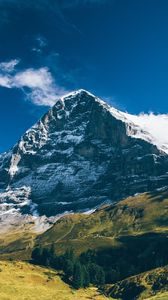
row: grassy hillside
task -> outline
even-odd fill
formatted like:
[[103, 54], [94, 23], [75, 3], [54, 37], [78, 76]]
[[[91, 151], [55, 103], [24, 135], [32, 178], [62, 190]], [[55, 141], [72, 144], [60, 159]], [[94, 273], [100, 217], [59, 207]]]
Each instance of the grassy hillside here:
[[75, 251], [78, 253], [82, 252], [89, 248], [94, 248], [98, 249], [110, 247], [121, 247], [126, 239], [132, 240], [145, 239], [149, 233], [152, 240], [151, 232], [155, 237], [163, 238], [168, 231], [168, 194], [166, 190], [162, 194], [158, 192], [154, 194], [149, 194], [147, 193], [133, 197], [130, 197], [114, 205], [103, 208], [90, 215], [82, 215], [82, 214], [67, 216], [61, 219], [49, 230], [37, 238], [36, 244], [42, 244], [48, 246], [52, 243], [56, 243], [59, 252], [63, 251], [68, 245], [74, 247]]
[[6, 260], [10, 259], [17, 260], [29, 260], [31, 256], [32, 250], [34, 246], [35, 238], [38, 236], [30, 230], [30, 232], [18, 229], [17, 231], [13, 232], [12, 231], [1, 235], [0, 242], [0, 259]]
[[100, 209], [91, 215], [70, 215], [59, 220], [53, 227], [43, 234], [37, 237], [35, 244], [50, 248], [54, 242], [57, 255], [62, 254], [68, 247], [72, 247], [78, 256], [89, 249], [96, 249], [96, 256], [93, 262], [103, 267], [106, 277], [106, 283], [112, 283], [143, 272], [151, 270], [155, 268], [165, 266], [168, 262], [168, 257], [167, 253], [168, 245], [168, 241], [167, 237], [168, 231], [168, 195], [167, 191], [161, 192], [159, 191], [152, 194], [147, 193], [128, 198], [114, 205], [105, 207]]
[[128, 198], [114, 205], [105, 207], [90, 215], [77, 214], [66, 216], [61, 219], [51, 228], [43, 234], [36, 237], [36, 235], [27, 230], [23, 229], [8, 233], [0, 239], [0, 254], [2, 258], [6, 258], [11, 257], [17, 259], [29, 259], [31, 254], [31, 249], [36, 245], [41, 244], [49, 248], [52, 243], [56, 244], [58, 253], [62, 253], [68, 246], [72, 246], [78, 254], [90, 248], [103, 249], [110, 247], [119, 247], [128, 242], [141, 240], [139, 239], [148, 240], [148, 234], [151, 241], [152, 237], [163, 240], [168, 230], [168, 191], [162, 192], [158, 192], [153, 194], [147, 193]]
[[165, 292], [161, 293], [158, 293], [157, 296], [151, 297], [145, 300], [167, 300], [168, 298], [168, 292], [163, 293]]
[[[117, 299], [127, 300], [138, 299], [143, 300], [141, 299], [164, 299], [166, 296], [165, 300], [168, 299], [167, 295], [168, 295], [168, 266], [166, 266], [166, 267], [154, 269], [154, 270], [140, 274], [136, 276], [131, 277], [112, 285], [108, 285], [104, 288], [104, 292], [107, 296], [111, 296]], [[153, 298], [152, 295], [158, 295]]]
[[[22, 262], [16, 262], [0, 261], [0, 300], [33, 300], [31, 299], [40, 300], [51, 300], [55, 299], [60, 300], [75, 300], [82, 299], [80, 300], [91, 299], [98, 300], [113, 299], [132, 300], [133, 298], [129, 298], [129, 292], [134, 290], [137, 296], [137, 300], [147, 299], [148, 300], [168, 300], [168, 293], [162, 283], [164, 278], [167, 278], [168, 272], [168, 268], [159, 268], [151, 272], [147, 272], [130, 278], [113, 285], [108, 285], [104, 288], [104, 292], [107, 294], [108, 298], [98, 292], [96, 288], [92, 287], [85, 289], [81, 289], [77, 291], [71, 288], [60, 279], [62, 275], [58, 272], [51, 269], [41, 267]], [[158, 277], [160, 280], [160, 286], [158, 283]]]
[[[168, 254], [168, 191], [159, 191], [153, 194], [147, 193], [128, 198], [120, 202], [110, 206], [103, 207], [90, 215], [78, 214], [66, 216], [57, 221], [55, 225], [43, 234], [36, 236], [30, 232], [20, 231], [8, 234], [0, 240], [0, 258], [5, 260], [10, 258], [20, 260], [28, 260], [31, 256], [32, 249], [39, 246], [46, 248], [51, 248], [51, 245], [55, 244], [55, 253], [58, 256], [64, 253], [66, 249], [71, 247], [75, 250], [75, 254], [78, 256], [89, 249], [97, 251], [93, 261], [105, 270], [106, 282], [110, 287], [106, 285], [106, 293], [116, 299], [131, 300], [135, 298], [129, 298], [123, 293], [129, 293], [130, 290], [138, 293], [138, 299], [147, 299], [154, 296], [155, 293], [161, 291], [160, 300], [165, 300], [168, 283], [165, 281], [162, 287], [155, 291], [150, 281], [150, 277], [153, 282], [159, 283], [162, 272], [167, 274]], [[81, 295], [82, 291], [75, 292], [69, 287], [61, 281], [63, 285], [62, 290], [67, 290], [71, 293], [77, 293], [78, 297], [82, 297]], [[18, 276], [25, 276], [24, 274], [28, 265], [23, 265], [23, 274]], [[91, 299], [100, 299], [94, 297], [101, 297], [100, 296], [86, 296]], [[21, 286], [18, 286], [16, 290], [20, 293]], [[15, 276], [15, 272], [11, 271], [13, 280]], [[96, 291], [88, 289], [87, 292], [91, 293]], [[17, 286], [16, 281], [10, 286]], [[40, 292], [45, 296], [45, 290]], [[56, 293], [51, 288], [51, 293]], [[52, 281], [53, 285], [58, 284]], [[9, 297], [1, 299], [11, 299]], [[52, 285], [49, 279], [49, 285]], [[70, 299], [68, 295], [66, 299]], [[158, 298], [150, 298], [155, 300]], [[63, 299], [57, 297], [56, 299]], [[33, 272], [38, 269], [32, 270]], [[43, 298], [48, 300], [49, 298]]]
[[32, 265], [27, 263], [21, 262], [10, 262], [4, 261], [0, 263], [0, 300], [33, 300], [31, 299], [39, 300], [55, 300], [53, 299], [62, 300], [76, 300], [80, 299], [83, 300], [88, 299], [103, 300], [108, 299], [99, 293], [96, 288], [91, 288], [78, 290], [78, 291], [71, 289], [68, 285], [63, 282], [57, 272], [50, 269], [40, 267]]

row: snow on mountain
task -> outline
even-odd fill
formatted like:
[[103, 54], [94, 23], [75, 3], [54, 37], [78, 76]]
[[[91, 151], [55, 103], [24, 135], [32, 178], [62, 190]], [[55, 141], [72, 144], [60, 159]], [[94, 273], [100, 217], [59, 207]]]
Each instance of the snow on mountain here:
[[130, 132], [130, 134], [128, 130], [128, 134], [129, 134], [134, 137], [143, 139], [155, 145], [161, 150], [168, 154], [168, 136], [167, 132], [168, 124], [168, 114], [160, 114], [156, 115], [152, 113], [148, 114], [133, 115], [126, 113], [120, 112], [118, 116], [118, 117], [122, 119], [124, 117], [125, 122], [129, 125], [130, 122], [134, 124], [134, 126], [139, 126], [140, 130], [134, 133], [135, 132]]
[[[95, 97], [96, 101], [97, 101], [108, 110], [110, 111], [113, 116], [122, 121], [127, 125], [127, 133], [131, 136], [133, 137], [142, 139], [153, 144], [157, 146], [159, 150], [163, 151], [168, 154], [168, 136], [167, 132], [168, 124], [168, 114], [156, 114], [152, 113], [146, 114], [142, 113], [138, 115], [134, 115], [124, 112], [120, 111], [109, 105], [104, 101], [101, 99], [96, 97], [90, 93], [86, 91], [84, 92], [86, 92], [93, 97]], [[74, 95], [81, 91], [83, 90], [79, 90], [79, 91], [74, 92]]]
[[90, 211], [102, 204], [120, 200], [124, 197], [166, 186], [168, 182], [168, 135], [166, 138], [165, 130], [168, 119], [167, 115], [146, 115], [134, 116], [117, 110], [85, 90], [78, 90], [62, 97], [34, 126], [25, 133], [11, 151], [0, 156], [0, 210], [1, 214], [10, 213], [19, 213], [33, 216], [38, 221], [41, 215], [53, 216], [76, 211]]
[[138, 116], [129, 116], [133, 122], [138, 125], [145, 131], [149, 132], [151, 135], [151, 142], [155, 145], [161, 150], [168, 154], [168, 136], [167, 132], [168, 124], [168, 114], [166, 114], [160, 115], [162, 114], [157, 115], [150, 113], [149, 115], [147, 114], [142, 114]]
[[122, 121], [126, 123], [127, 127], [127, 133], [131, 136], [133, 137], [142, 139], [151, 143], [157, 146], [159, 150], [163, 151], [168, 154], [168, 136], [167, 132], [168, 124], [168, 114], [156, 114], [152, 113], [146, 114], [142, 113], [138, 115], [134, 115], [124, 112], [120, 111], [109, 105], [106, 102], [87, 91], [80, 89], [82, 90], [75, 91], [62, 97], [62, 101], [64, 101], [70, 97], [75, 97], [76, 95], [81, 93], [82, 91], [85, 92], [92, 97], [94, 97], [97, 102], [98, 102], [108, 110], [110, 111], [113, 116]]

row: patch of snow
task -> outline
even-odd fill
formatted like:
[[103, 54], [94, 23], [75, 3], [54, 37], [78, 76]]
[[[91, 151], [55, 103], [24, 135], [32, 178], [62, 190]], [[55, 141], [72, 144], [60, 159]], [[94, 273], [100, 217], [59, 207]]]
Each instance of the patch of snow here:
[[12, 177], [15, 175], [18, 170], [18, 166], [16, 165], [11, 164], [11, 165], [9, 169], [9, 173], [11, 176]]
[[37, 216], [38, 214], [37, 209], [37, 205], [30, 200], [31, 189], [30, 187], [22, 186], [24, 187], [12, 189], [10, 188], [9, 188], [3, 192], [0, 193], [0, 214], [2, 215], [9, 212], [9, 210], [16, 211], [22, 211], [22, 209], [26, 207], [28, 212], [29, 211], [33, 216]]
[[64, 205], [68, 205], [74, 203], [72, 202], [58, 202], [58, 204]]
[[160, 150], [168, 154], [168, 136], [167, 132], [168, 124], [168, 114], [156, 114], [152, 113], [146, 114], [142, 113], [138, 115], [134, 115], [124, 112], [120, 111], [109, 105], [106, 102], [87, 91], [83, 89], [82, 89], [75, 91], [66, 95], [61, 99], [65, 100], [69, 100], [68, 99], [80, 94], [84, 92], [91, 96], [113, 115], [116, 118], [126, 123], [127, 134], [135, 138], [143, 139], [144, 140], [154, 145]]
[[155, 113], [145, 114], [134, 115], [124, 112], [120, 111], [112, 107], [102, 100], [98, 98], [97, 97], [97, 101], [106, 109], [117, 119], [123, 121], [126, 125], [127, 134], [132, 137], [141, 139], [146, 141], [154, 145], [160, 150], [168, 154], [168, 136], [167, 132], [168, 124], [168, 114], [153, 114]]
[[13, 176], [17, 173], [18, 169], [18, 164], [21, 158], [22, 157], [18, 154], [13, 154], [11, 160], [11, 165], [10, 163], [9, 171], [8, 171], [10, 175], [11, 178], [13, 178]]
[[157, 191], [162, 192], [168, 190], [168, 186], [163, 186], [165, 187], [158, 188], [156, 189]]
[[83, 93], [84, 92], [91, 96], [94, 100], [98, 102], [107, 110], [117, 119], [123, 121], [126, 125], [127, 134], [132, 137], [142, 139], [156, 146], [160, 150], [168, 154], [168, 137], [167, 133], [168, 123], [168, 114], [153, 114], [155, 113], [145, 114], [134, 115], [124, 112], [120, 111], [109, 105], [103, 100], [95, 96], [89, 92], [83, 89], [78, 90], [66, 95], [61, 98], [65, 101]]
[[92, 209], [89, 209], [82, 213], [85, 215], [89, 215], [93, 213], [98, 209], [96, 208]]
[[89, 92], [83, 89], [78, 89], [80, 90], [76, 90], [66, 94], [62, 97], [61, 98], [62, 101], [69, 100], [67, 99], [72, 98], [78, 95], [79, 95], [84, 92], [91, 96], [95, 98], [95, 96]]
[[45, 120], [47, 120], [44, 124], [41, 120], [30, 129], [26, 132], [26, 134], [22, 137], [20, 142], [19, 143], [19, 149], [25, 154], [32, 154], [32, 155], [36, 154], [37, 150], [38, 149], [39, 149], [45, 145], [48, 139], [48, 123], [47, 125], [48, 119]]

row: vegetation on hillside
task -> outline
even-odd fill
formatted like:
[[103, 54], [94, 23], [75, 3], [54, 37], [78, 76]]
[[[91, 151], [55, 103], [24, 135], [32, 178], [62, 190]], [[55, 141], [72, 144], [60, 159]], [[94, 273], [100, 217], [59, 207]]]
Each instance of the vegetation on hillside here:
[[[144, 300], [146, 287], [150, 281], [144, 286], [144, 279], [140, 280], [140, 284], [130, 278], [139, 278], [140, 274], [144, 272], [153, 274], [155, 268], [164, 268], [168, 263], [168, 194], [166, 190], [151, 194], [147, 193], [128, 198], [120, 202], [110, 206], [103, 207], [91, 215], [79, 214], [71, 215], [64, 217], [59, 220], [46, 232], [36, 237], [34, 235], [24, 236], [24, 232], [18, 234], [19, 239], [17, 241], [17, 234], [12, 238], [12, 232], [9, 238], [0, 241], [0, 253], [2, 258], [23, 259], [30, 260], [32, 251], [33, 251], [32, 258], [35, 263], [63, 271], [63, 279], [74, 288], [88, 287], [90, 284], [95, 286], [110, 285], [110, 290], [104, 289], [104, 292], [116, 299], [127, 299], [124, 293], [131, 291], [132, 295], [136, 294]], [[160, 291], [166, 291], [168, 284], [165, 280], [164, 288], [160, 286], [158, 291], [152, 288], [151, 295]], [[156, 283], [159, 282], [159, 277], [156, 277]]]
[[[125, 278], [129, 278], [130, 276], [144, 272], [160, 266], [165, 266], [168, 262], [167, 248], [168, 244], [167, 240], [164, 240], [164, 243], [159, 246], [160, 238], [157, 245], [156, 237], [153, 241], [153, 246], [156, 252], [156, 253], [147, 251], [145, 254], [147, 248], [145, 243], [143, 249], [142, 245], [135, 242], [134, 247], [126, 248], [124, 247], [120, 249], [116, 248], [115, 249], [93, 250], [90, 249], [77, 256], [72, 249], [67, 249], [65, 253], [61, 255], [57, 254], [54, 244], [50, 248], [35, 248], [32, 253], [32, 258], [35, 263], [40, 264], [58, 269], [63, 270], [65, 275], [64, 280], [77, 289], [83, 287], [88, 287], [91, 283], [95, 286], [100, 286], [105, 284], [116, 283]], [[141, 292], [141, 288], [133, 282], [130, 289], [132, 294]], [[168, 281], [161, 282], [168, 288]], [[159, 283], [159, 277], [157, 277], [158, 285]], [[135, 286], [135, 292], [133, 289]], [[147, 241], [149, 241], [148, 237]]]
[[[111, 296], [115, 298], [116, 299], [128, 300], [139, 299], [148, 299], [153, 295], [159, 294], [160, 291], [162, 291], [162, 294], [168, 292], [168, 266], [166, 266], [162, 268], [158, 268], [148, 272], [143, 273], [139, 275], [131, 277], [112, 285], [108, 285], [104, 287], [104, 292], [107, 296]], [[158, 300], [163, 298], [158, 298], [156, 297], [157, 300]], [[167, 300], [168, 298], [168, 297], [164, 299]]]
[[98, 292], [97, 288], [92, 287], [84, 289], [75, 290], [72, 288], [61, 279], [63, 275], [59, 272], [46, 267], [41, 267], [27, 263], [23, 262], [18, 262], [0, 261], [0, 300], [80, 300], [86, 300], [91, 299], [98, 300], [102, 300], [109, 299], [104, 296]]
[[54, 226], [43, 234], [37, 237], [36, 244], [49, 245], [53, 243], [57, 244], [60, 252], [64, 252], [67, 246], [67, 243], [74, 248], [77, 254], [78, 254], [90, 248], [101, 248], [119, 246], [122, 244], [121, 237], [143, 236], [150, 233], [163, 234], [168, 232], [168, 191], [162, 192], [158, 192], [154, 193], [147, 193], [128, 198], [120, 202], [110, 206], [104, 207], [98, 210], [94, 213], [90, 215], [78, 214], [66, 216], [57, 221]]
[[69, 249], [62, 255], [57, 256], [53, 244], [50, 249], [40, 247], [33, 250], [32, 255], [32, 259], [34, 263], [39, 264], [46, 266], [50, 266], [50, 267], [64, 271], [64, 280], [72, 285], [76, 289], [89, 287], [91, 283], [95, 286], [105, 285], [105, 273], [102, 267], [95, 262], [94, 255], [95, 255], [93, 251], [88, 251], [84, 253], [79, 257], [75, 255], [73, 250]]
[[55, 245], [56, 249], [57, 255], [61, 255], [67, 250], [67, 245], [75, 250], [75, 254], [80, 257], [85, 256], [88, 251], [93, 251], [92, 262], [102, 267], [105, 274], [105, 283], [114, 283], [125, 278], [159, 267], [164, 266], [168, 264], [168, 241], [167, 236], [168, 228], [167, 224], [168, 200], [167, 193], [165, 190], [162, 194], [158, 192], [154, 194], [144, 194], [129, 198], [114, 205], [102, 208], [91, 215], [80, 215], [82, 214], [68, 216], [61, 219], [50, 229], [36, 239], [37, 248], [40, 244], [49, 249], [51, 247], [51, 243]]

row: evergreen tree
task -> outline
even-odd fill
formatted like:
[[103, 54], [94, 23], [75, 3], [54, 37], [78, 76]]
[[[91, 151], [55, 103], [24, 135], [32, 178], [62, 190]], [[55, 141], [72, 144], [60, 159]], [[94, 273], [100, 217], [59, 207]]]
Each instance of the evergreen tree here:
[[41, 262], [44, 266], [45, 265], [49, 266], [50, 264], [50, 251], [46, 248], [44, 248], [42, 252]]
[[59, 256], [55, 255], [53, 259], [52, 257], [52, 262], [51, 260], [52, 267], [56, 269], [61, 269], [59, 270], [63, 269], [63, 260], [62, 256]]
[[91, 284], [92, 282], [95, 285], [103, 285], [105, 282], [105, 273], [102, 267], [99, 266], [93, 263], [89, 265], [89, 272]]
[[42, 263], [42, 259], [43, 249], [40, 247], [36, 247], [38, 248], [35, 248], [32, 252], [31, 258], [37, 263]]
[[74, 266], [74, 263], [69, 259], [67, 261], [66, 259], [65, 268], [64, 266], [64, 271], [68, 279], [69, 278], [73, 275]]
[[83, 287], [83, 275], [82, 268], [80, 262], [77, 261], [74, 266], [73, 277], [73, 284], [74, 288], [78, 289], [82, 287]]
[[96, 251], [91, 249], [88, 249], [88, 250], [80, 255], [80, 260], [83, 264], [87, 264], [94, 263], [96, 260]]
[[64, 254], [64, 258], [69, 260], [74, 261], [75, 260], [75, 256], [74, 251], [72, 248], [68, 248]]
[[53, 259], [55, 256], [55, 244], [53, 242], [50, 249], [50, 255]]
[[82, 267], [83, 279], [83, 286], [84, 288], [89, 287], [90, 283], [90, 278], [89, 273], [86, 267], [84, 266]]
[[105, 283], [105, 273], [102, 267], [99, 267], [96, 278], [97, 282], [97, 285], [104, 285]]
[[49, 251], [50, 260], [50, 264], [51, 266], [56, 268], [58, 264], [58, 257], [56, 256], [56, 252], [55, 245], [53, 242], [52, 244]]

